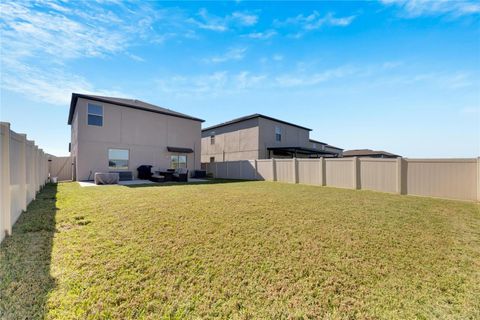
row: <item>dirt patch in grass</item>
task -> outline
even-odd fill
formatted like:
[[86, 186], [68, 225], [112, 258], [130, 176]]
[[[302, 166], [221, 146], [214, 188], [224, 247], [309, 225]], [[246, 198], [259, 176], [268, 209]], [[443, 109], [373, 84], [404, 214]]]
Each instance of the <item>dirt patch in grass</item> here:
[[47, 187], [15, 226], [14, 235], [5, 240], [0, 249], [0, 315], [6, 318], [39, 318], [58, 319], [81, 318], [198, 318], [271, 319], [367, 318], [480, 318], [480, 214], [478, 205], [471, 203], [310, 186], [263, 182], [238, 182], [221, 184], [129, 187], [117, 186], [81, 188], [74, 182]]

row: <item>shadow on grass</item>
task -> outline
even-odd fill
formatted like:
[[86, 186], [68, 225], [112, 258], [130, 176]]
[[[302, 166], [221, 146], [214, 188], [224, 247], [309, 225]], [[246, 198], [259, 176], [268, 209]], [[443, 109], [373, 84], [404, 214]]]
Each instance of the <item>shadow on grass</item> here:
[[200, 185], [223, 184], [238, 183], [258, 181], [259, 180], [248, 180], [218, 179], [208, 179], [207, 181], [189, 182], [162, 182], [156, 183], [154, 184], [150, 183], [131, 185], [123, 185], [123, 186], [131, 188], [152, 187], [162, 187], [183, 186]]
[[12, 235], [6, 238], [0, 246], [0, 319], [43, 319], [47, 310], [47, 301], [49, 292], [55, 287], [55, 281], [50, 275], [51, 255], [55, 225], [56, 204], [57, 184], [48, 184], [43, 189], [29, 205], [26, 212], [23, 212], [14, 226]]

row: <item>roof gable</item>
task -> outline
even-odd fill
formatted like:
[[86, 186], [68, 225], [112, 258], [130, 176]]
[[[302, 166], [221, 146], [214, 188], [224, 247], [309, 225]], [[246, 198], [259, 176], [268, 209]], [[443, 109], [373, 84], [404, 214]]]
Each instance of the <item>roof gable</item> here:
[[68, 124], [72, 124], [73, 117], [78, 99], [78, 98], [82, 98], [99, 102], [107, 103], [130, 108], [151, 112], [172, 116], [186, 119], [195, 121], [204, 122], [204, 120], [197, 118], [181, 113], [168, 109], [157, 106], [138, 100], [121, 98], [90, 95], [76, 93], [72, 93], [69, 115], [68, 120]]
[[215, 125], [202, 129], [202, 132], [210, 130], [217, 128], [226, 126], [237, 123], [256, 118], [261, 118], [266, 119], [280, 123], [292, 126], [306, 130], [311, 131], [313, 130], [309, 128], [308, 128], [288, 122], [278, 119], [256, 113], [257, 114], [254, 114], [238, 118], [225, 122]]

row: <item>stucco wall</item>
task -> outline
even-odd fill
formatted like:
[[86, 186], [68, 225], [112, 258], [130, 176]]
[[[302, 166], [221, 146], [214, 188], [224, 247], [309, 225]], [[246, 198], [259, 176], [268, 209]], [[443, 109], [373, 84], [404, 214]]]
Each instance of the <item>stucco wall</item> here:
[[[311, 143], [309, 140], [309, 130], [304, 129], [267, 119], [259, 118], [259, 138], [260, 151], [259, 158], [264, 159], [268, 158], [268, 154], [267, 147], [290, 147], [294, 146], [299, 147], [311, 147]], [[282, 139], [280, 143], [275, 140], [275, 127], [279, 126], [282, 130]]]
[[[202, 132], [202, 146], [201, 144], [202, 153], [201, 162], [205, 163], [210, 161], [210, 157], [215, 157], [215, 161], [230, 161], [254, 159], [258, 158], [259, 140], [258, 118], [248, 120], [222, 127]], [[215, 135], [215, 143], [211, 145], [211, 135]]]
[[[264, 159], [268, 158], [267, 147], [290, 147], [294, 146], [311, 147], [311, 143], [309, 140], [309, 131], [304, 129], [271, 120], [259, 117], [202, 132], [202, 153], [201, 162], [204, 163], [210, 162], [210, 158], [214, 157], [215, 162], [260, 159]], [[276, 125], [282, 129], [282, 142], [275, 141], [275, 129]], [[211, 135], [215, 135], [215, 144], [211, 144], [210, 139]]]
[[85, 180], [93, 178], [93, 173], [97, 171], [112, 171], [108, 167], [108, 148], [129, 149], [129, 166], [128, 170], [133, 172], [136, 177], [137, 167], [143, 164], [152, 165], [166, 168], [170, 168], [170, 156], [175, 153], [169, 153], [166, 146], [190, 148], [195, 152], [187, 154], [187, 166], [189, 170], [200, 169], [201, 127], [201, 122], [181, 118], [104, 103], [99, 103], [95, 101], [90, 101], [91, 103], [103, 105], [103, 127], [87, 125], [87, 104], [90, 100], [79, 98], [77, 104], [75, 114], [77, 121], [72, 123], [72, 130], [78, 125], [77, 141], [72, 143], [72, 150], [75, 143], [76, 163], [76, 180]]

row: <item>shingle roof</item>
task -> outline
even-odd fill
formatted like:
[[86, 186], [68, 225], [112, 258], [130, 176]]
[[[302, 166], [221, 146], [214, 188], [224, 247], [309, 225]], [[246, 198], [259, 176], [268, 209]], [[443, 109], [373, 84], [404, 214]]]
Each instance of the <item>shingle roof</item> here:
[[197, 118], [181, 113], [165, 108], [161, 107], [138, 100], [134, 99], [130, 99], [111, 97], [92, 95], [82, 94], [76, 93], [72, 93], [69, 115], [68, 120], [68, 124], [71, 124], [75, 110], [78, 98], [82, 98], [96, 101], [100, 102], [109, 103], [130, 108], [152, 112], [162, 114], [183, 118], [196, 121], [204, 122], [204, 120]]
[[392, 157], [400, 157], [400, 156], [395, 154], [384, 151], [379, 150], [379, 151], [368, 149], [357, 149], [353, 150], [348, 150], [343, 152], [343, 156], [365, 156], [382, 155]]
[[202, 132], [213, 129], [229, 125], [248, 120], [256, 118], [262, 118], [270, 120], [289, 125], [293, 126], [310, 131], [312, 131], [312, 129], [308, 128], [295, 124], [291, 123], [281, 120], [264, 115], [256, 113], [256, 114], [249, 115], [242, 117], [238, 118], [225, 122], [215, 125], [202, 129]]

